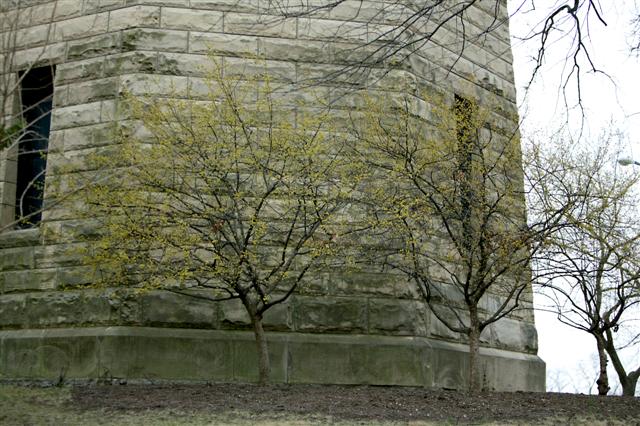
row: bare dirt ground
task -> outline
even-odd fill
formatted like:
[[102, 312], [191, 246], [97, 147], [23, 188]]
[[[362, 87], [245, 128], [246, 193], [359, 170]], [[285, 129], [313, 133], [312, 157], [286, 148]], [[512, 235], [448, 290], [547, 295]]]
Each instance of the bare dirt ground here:
[[105, 409], [119, 411], [162, 409], [223, 412], [233, 410], [239, 410], [264, 416], [286, 413], [302, 416], [311, 415], [331, 418], [338, 421], [379, 422], [408, 422], [417, 420], [458, 423], [535, 421], [546, 418], [588, 416], [604, 420], [612, 418], [640, 422], [640, 398], [604, 397], [564, 394], [513, 393], [486, 393], [472, 395], [462, 392], [401, 387], [293, 385], [281, 385], [262, 387], [240, 384], [182, 385], [124, 385], [77, 387], [72, 389], [72, 406], [81, 409]]
[[26, 424], [152, 424], [171, 425], [196, 424], [285, 425], [310, 424], [442, 424], [593, 425], [640, 425], [640, 398], [605, 397], [565, 394], [521, 393], [482, 393], [474, 396], [463, 392], [400, 387], [297, 385], [278, 385], [263, 387], [245, 384], [178, 385], [86, 385], [43, 388], [31, 386], [0, 385], [0, 425]]

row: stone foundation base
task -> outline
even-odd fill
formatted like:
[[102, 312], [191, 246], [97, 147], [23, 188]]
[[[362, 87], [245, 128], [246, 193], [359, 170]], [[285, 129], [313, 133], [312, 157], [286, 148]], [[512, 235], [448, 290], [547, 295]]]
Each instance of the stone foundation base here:
[[[95, 379], [158, 380], [230, 382], [252, 382], [257, 378], [257, 358], [252, 332], [130, 327], [87, 328], [0, 331], [0, 379], [56, 380]], [[268, 332], [272, 369], [272, 381], [280, 383], [360, 384], [420, 386], [439, 388], [465, 389], [467, 381], [467, 346], [424, 338], [359, 335], [329, 335]], [[545, 391], [545, 364], [538, 356], [494, 349], [481, 349], [485, 389], [504, 391]]]

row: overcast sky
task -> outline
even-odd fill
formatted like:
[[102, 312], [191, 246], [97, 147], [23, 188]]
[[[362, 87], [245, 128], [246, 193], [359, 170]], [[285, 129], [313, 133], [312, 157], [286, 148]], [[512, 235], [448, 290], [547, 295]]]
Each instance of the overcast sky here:
[[[512, 17], [510, 25], [513, 40], [514, 66], [521, 114], [524, 118], [523, 132], [567, 126], [573, 135], [582, 134], [585, 141], [595, 138], [611, 124], [624, 132], [624, 155], [640, 160], [640, 59], [629, 54], [630, 21], [636, 8], [634, 0], [620, 0], [600, 2], [607, 7], [603, 11], [607, 26], [591, 21], [587, 43], [596, 67], [609, 75], [591, 73], [583, 75], [581, 86], [585, 116], [583, 127], [579, 108], [566, 108], [561, 88], [566, 67], [567, 40], [552, 40], [545, 66], [528, 92], [523, 89], [530, 79], [533, 65], [530, 58], [537, 53], [537, 41], [525, 43], [516, 39], [527, 35], [527, 30], [542, 20], [548, 11], [544, 9], [564, 2], [546, 0], [534, 2], [538, 10], [532, 11], [530, 6], [515, 12], [524, 0], [508, 0]], [[550, 314], [541, 314], [537, 312], [536, 318], [539, 337], [539, 355], [547, 362], [548, 386], [557, 383], [566, 385], [563, 391], [588, 393], [595, 380], [595, 341], [591, 336], [561, 324]], [[568, 92], [569, 107], [576, 104], [576, 92], [573, 84]]]

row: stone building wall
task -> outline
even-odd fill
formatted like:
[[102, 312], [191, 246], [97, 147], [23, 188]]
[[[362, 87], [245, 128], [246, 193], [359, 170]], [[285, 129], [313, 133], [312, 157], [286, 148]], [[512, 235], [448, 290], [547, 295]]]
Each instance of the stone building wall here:
[[[248, 76], [256, 72], [255, 57], [263, 58], [275, 83], [297, 87], [291, 97], [312, 107], [318, 97], [333, 101], [337, 108], [351, 108], [353, 85], [366, 84], [369, 91], [389, 100], [430, 90], [488, 100], [506, 114], [496, 117], [505, 127], [514, 126], [515, 96], [505, 1], [500, 3], [500, 24], [484, 35], [482, 30], [495, 21], [493, 4], [473, 6], [465, 22], [467, 46], [460, 54], [460, 24], [454, 20], [442, 27], [434, 41], [421, 45], [407, 58], [398, 55], [359, 70], [350, 65], [376, 55], [382, 42], [407, 12], [394, 1], [348, 1], [334, 9], [284, 17], [280, 2], [261, 0], [4, 0], [0, 9], [5, 62], [11, 63], [3, 78], [14, 78], [20, 70], [55, 64], [54, 102], [47, 168], [48, 182], [57, 176], [61, 166], [80, 163], [88, 152], [110, 143], [110, 125], [119, 118], [118, 98], [122, 93], [170, 95], [178, 90], [196, 98], [207, 90], [203, 78], [213, 53], [227, 74]], [[45, 211], [39, 228], [3, 231], [0, 238], [0, 377], [56, 378], [123, 377], [132, 379], [249, 380], [255, 376], [254, 347], [247, 317], [239, 302], [211, 304], [167, 293], [151, 293], [129, 298], [110, 290], [64, 290], [65, 286], [86, 282], [91, 273], [83, 266], [67, 236], [84, 225], [55, 207]], [[370, 383], [462, 387], [466, 379], [466, 346], [431, 315], [404, 278], [384, 273], [333, 274], [316, 275], [308, 287], [266, 315], [276, 382]], [[483, 336], [488, 388], [544, 390], [544, 365], [536, 356], [537, 344], [532, 312], [524, 311], [493, 325]], [[0, 153], [1, 225], [12, 221], [15, 201], [15, 155], [7, 148]], [[19, 107], [19, 100], [4, 102], [9, 116]], [[419, 21], [415, 31], [429, 31], [435, 24]], [[45, 189], [45, 202], [56, 202]]]

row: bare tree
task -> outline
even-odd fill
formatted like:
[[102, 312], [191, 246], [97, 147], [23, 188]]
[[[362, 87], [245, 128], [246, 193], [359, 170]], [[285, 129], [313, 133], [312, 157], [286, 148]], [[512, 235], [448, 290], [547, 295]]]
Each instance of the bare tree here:
[[599, 361], [598, 393], [605, 396], [610, 390], [607, 365], [610, 359], [621, 383], [624, 396], [633, 396], [640, 373], [640, 365], [628, 372], [620, 355], [620, 349], [637, 342], [637, 334], [624, 337], [624, 331], [637, 333], [637, 315], [640, 302], [639, 282], [640, 278], [640, 224], [636, 210], [639, 201], [637, 187], [640, 175], [615, 169], [616, 152], [607, 147], [612, 144], [610, 137], [602, 139], [593, 150], [569, 149], [565, 140], [537, 151], [534, 156], [536, 173], [544, 171], [545, 177], [536, 181], [536, 188], [530, 192], [529, 205], [533, 217], [542, 217], [578, 194], [582, 204], [579, 208], [566, 213], [566, 226], [550, 235], [534, 263], [539, 280], [550, 303], [548, 308], [556, 313], [561, 322], [592, 335], [595, 339]]
[[[598, 392], [599, 364], [599, 358], [597, 353], [592, 353], [589, 357], [580, 361], [574, 366], [570, 368], [564, 368], [547, 371], [547, 392], [553, 392], [583, 394], [591, 395]], [[610, 395], [622, 395], [622, 389], [620, 383], [616, 380], [611, 384]]]
[[[560, 40], [564, 40], [563, 46], [566, 50], [563, 54], [566, 64], [562, 88], [566, 91], [567, 87], [573, 82], [577, 91], [578, 105], [582, 104], [581, 78], [585, 72], [597, 73], [602, 72], [594, 59], [590, 46], [591, 32], [607, 26], [605, 19], [605, 12], [598, 0], [570, 0], [568, 1], [556, 1], [545, 7], [546, 16], [542, 21], [529, 30], [521, 39], [537, 41], [537, 52], [534, 56], [535, 64], [530, 80], [530, 84], [545, 65], [545, 60], [552, 45]], [[516, 10], [520, 13], [528, 13], [536, 10], [536, 2], [529, 0], [521, 0]]]
[[[402, 64], [415, 54], [440, 44], [458, 58], [449, 62], [450, 72], [467, 50], [486, 49], [491, 52], [492, 41], [491, 37], [503, 31], [508, 25], [509, 15], [506, 0], [431, 0], [416, 2], [404, 0], [377, 2], [366, 0], [330, 0], [315, 2], [303, 0], [275, 0], [268, 3], [266, 13], [288, 17], [316, 17], [346, 19], [350, 20], [337, 28], [336, 35], [348, 39], [350, 35], [369, 34], [365, 42], [356, 43], [341, 68], [330, 71], [320, 78], [325, 81], [365, 72], [372, 67], [380, 67], [389, 71], [389, 63]], [[607, 25], [606, 10], [598, 0], [558, 0], [551, 2], [537, 2], [533, 0], [513, 0], [511, 7], [515, 14], [530, 15], [540, 15], [526, 28], [516, 28], [511, 31], [515, 39], [527, 42], [536, 51], [532, 58], [534, 65], [529, 80], [530, 85], [545, 68], [549, 52], [553, 50], [553, 55], [563, 57], [566, 63], [562, 85], [564, 92], [570, 88], [577, 92], [578, 106], [582, 105], [581, 81], [586, 73], [605, 73], [604, 64], [599, 64], [593, 54], [590, 38]]]
[[630, 34], [631, 41], [630, 42], [630, 51], [634, 54], [638, 55], [640, 52], [640, 13], [631, 19], [631, 24], [632, 28]]

